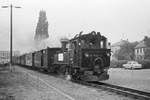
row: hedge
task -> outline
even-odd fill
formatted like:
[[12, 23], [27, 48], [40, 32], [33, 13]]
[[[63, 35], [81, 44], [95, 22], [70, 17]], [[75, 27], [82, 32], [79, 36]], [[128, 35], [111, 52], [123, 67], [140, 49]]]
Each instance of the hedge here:
[[141, 65], [142, 63], [142, 68], [146, 69], [150, 69], [150, 60], [146, 59], [144, 60], [138, 61]]

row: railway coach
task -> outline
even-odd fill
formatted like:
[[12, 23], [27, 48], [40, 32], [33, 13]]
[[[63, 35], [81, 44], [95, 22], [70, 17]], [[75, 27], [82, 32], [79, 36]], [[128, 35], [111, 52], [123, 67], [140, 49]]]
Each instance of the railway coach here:
[[33, 53], [28, 53], [26, 54], [25, 55], [25, 65], [30, 67], [34, 66], [34, 61], [33, 63], [34, 60]]
[[19, 59], [20, 61], [20, 63], [19, 64], [23, 66], [26, 64], [25, 57], [26, 54], [22, 55], [21, 55]]
[[41, 49], [40, 51], [36, 51], [32, 54], [34, 55], [33, 58], [33, 63], [34, 63], [33, 67], [35, 68], [42, 69], [43, 62], [42, 51]]
[[45, 71], [52, 72], [57, 72], [57, 69], [55, 64], [54, 63], [54, 54], [57, 54], [55, 53], [61, 50], [61, 48], [51, 48], [47, 47], [46, 49], [41, 50], [41, 55], [42, 53], [41, 58], [41, 63], [42, 61], [41, 66], [41, 68], [45, 70]]
[[32, 66], [34, 66], [36, 68], [41, 69], [45, 71], [52, 72], [56, 72], [55, 68], [56, 70], [56, 68], [54, 64], [54, 55], [56, 52], [61, 50], [61, 48], [51, 48], [47, 47], [46, 49], [43, 49], [39, 51], [37, 51], [33, 53], [32, 54]]

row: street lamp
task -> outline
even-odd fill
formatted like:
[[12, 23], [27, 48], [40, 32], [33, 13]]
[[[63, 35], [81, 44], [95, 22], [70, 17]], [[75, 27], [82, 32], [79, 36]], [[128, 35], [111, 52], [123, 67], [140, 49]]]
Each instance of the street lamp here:
[[10, 7], [10, 70], [12, 73], [12, 50], [13, 52], [12, 47], [12, 34], [13, 30], [12, 25], [13, 27], [12, 20], [12, 9], [13, 7], [16, 8], [22, 8], [18, 6], [12, 6], [14, 5], [10, 4], [10, 6], [2, 6], [2, 8], [6, 8]]

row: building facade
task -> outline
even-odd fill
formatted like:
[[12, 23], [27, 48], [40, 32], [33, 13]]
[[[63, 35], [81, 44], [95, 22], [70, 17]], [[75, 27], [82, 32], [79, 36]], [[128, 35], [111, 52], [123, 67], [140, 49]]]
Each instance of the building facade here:
[[145, 52], [148, 47], [146, 45], [144, 41], [141, 41], [135, 48], [135, 60], [144, 60]]
[[[0, 51], [0, 64], [4, 64], [9, 62], [10, 60], [10, 52], [8, 51]], [[20, 54], [20, 52], [18, 51], [13, 51], [13, 54], [11, 55], [15, 56], [19, 56]]]
[[111, 49], [112, 53], [111, 56], [111, 60], [118, 60], [118, 59], [117, 55], [114, 55], [118, 53], [121, 48], [124, 44], [128, 43], [128, 40], [122, 40], [116, 43], [112, 44]]

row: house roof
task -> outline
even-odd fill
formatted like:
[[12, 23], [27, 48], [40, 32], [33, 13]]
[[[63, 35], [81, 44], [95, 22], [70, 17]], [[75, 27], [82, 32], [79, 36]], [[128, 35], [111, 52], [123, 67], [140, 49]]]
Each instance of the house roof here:
[[122, 40], [120, 41], [113, 44], [112, 43], [112, 47], [119, 46], [121, 46], [129, 42], [126, 40]]
[[140, 41], [142, 42], [139, 42], [139, 44], [137, 44], [135, 48], [143, 48], [147, 47], [144, 41]]

